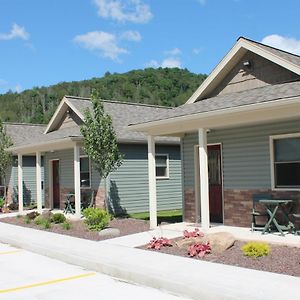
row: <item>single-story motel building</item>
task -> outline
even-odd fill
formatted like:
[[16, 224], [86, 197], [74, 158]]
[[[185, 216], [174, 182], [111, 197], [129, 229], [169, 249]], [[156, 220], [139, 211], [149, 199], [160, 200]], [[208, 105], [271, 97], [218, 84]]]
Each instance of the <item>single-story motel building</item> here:
[[[150, 214], [151, 226], [156, 227], [156, 209], [157, 205], [155, 171], [155, 137], [160, 136], [176, 136], [181, 138], [182, 150], [182, 171], [184, 199], [184, 221], [200, 223], [205, 231], [213, 222], [228, 225], [250, 227], [254, 194], [269, 194], [276, 199], [300, 199], [300, 57], [290, 53], [241, 37], [185, 104], [166, 112], [151, 115], [143, 122], [131, 124], [130, 129], [148, 134], [149, 164]], [[299, 212], [299, 202], [293, 209]]]
[[[7, 194], [8, 202], [17, 202], [21, 211], [23, 207], [31, 203], [36, 203], [38, 211], [42, 211], [42, 207], [53, 209], [64, 209], [66, 198], [69, 193], [75, 194], [75, 207], [77, 216], [81, 216], [81, 203], [82, 197], [89, 197], [94, 190], [96, 207], [106, 208], [115, 215], [149, 211], [148, 176], [148, 161], [147, 136], [143, 133], [127, 131], [128, 125], [133, 122], [141, 122], [149, 115], [170, 110], [169, 108], [133, 103], [128, 103], [113, 101], [103, 101], [105, 112], [111, 115], [120, 151], [125, 156], [122, 165], [105, 179], [100, 178], [99, 174], [95, 169], [92, 161], [85, 154], [82, 148], [83, 144], [83, 137], [80, 132], [80, 126], [84, 121], [84, 111], [92, 109], [92, 102], [87, 98], [65, 96], [47, 125], [21, 124], [6, 123], [5, 127], [14, 144], [9, 150], [13, 153], [13, 163], [6, 176]], [[159, 210], [182, 209], [181, 161], [180, 152], [180, 139], [176, 137], [162, 137], [157, 139], [156, 157], [157, 202]]]

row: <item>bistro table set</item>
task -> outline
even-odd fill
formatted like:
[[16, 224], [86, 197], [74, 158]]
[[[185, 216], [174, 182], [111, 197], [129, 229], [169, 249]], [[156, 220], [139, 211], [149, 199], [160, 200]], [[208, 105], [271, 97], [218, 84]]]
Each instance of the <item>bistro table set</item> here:
[[[271, 196], [265, 195], [253, 195], [253, 208], [252, 215], [253, 219], [252, 226], [252, 230], [262, 230], [262, 234], [269, 232], [279, 232], [283, 237], [285, 232], [291, 232], [296, 234], [300, 234], [300, 230], [296, 227], [296, 220], [300, 218], [300, 214], [292, 213], [293, 208], [297, 205], [298, 200], [284, 199], [272, 199]], [[256, 217], [260, 217], [264, 216], [266, 220], [266, 223], [260, 226], [257, 226], [256, 221]], [[257, 210], [256, 205], [259, 203], [262, 207], [266, 210], [263, 212]]]

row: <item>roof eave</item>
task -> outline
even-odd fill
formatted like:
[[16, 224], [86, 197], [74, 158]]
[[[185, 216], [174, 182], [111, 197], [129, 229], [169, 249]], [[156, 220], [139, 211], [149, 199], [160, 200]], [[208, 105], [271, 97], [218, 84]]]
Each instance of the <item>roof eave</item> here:
[[[178, 134], [192, 129], [188, 128], [184, 128], [183, 123], [192, 122], [205, 125], [206, 120], [209, 128], [222, 126], [216, 122], [214, 124], [213, 121], [221, 117], [223, 118], [236, 116], [247, 113], [247, 114], [260, 112], [267, 111], [273, 111], [278, 110], [278, 114], [277, 118], [280, 119], [280, 109], [287, 109], [296, 107], [297, 109], [285, 112], [291, 117], [299, 116], [300, 106], [300, 97], [298, 96], [294, 97], [271, 101], [263, 102], [228, 108], [221, 109], [210, 111], [191, 114], [159, 120], [138, 124], [129, 125], [129, 130], [134, 131], [143, 132], [149, 134], [157, 133], [157, 135], [172, 134], [176, 134], [175, 126], [182, 127], [177, 132]], [[163, 126], [168, 127], [172, 126], [175, 129], [167, 132], [163, 130]], [[242, 124], [240, 120], [235, 125], [234, 119], [229, 123], [233, 126]], [[258, 118], [253, 118], [253, 122], [259, 122]], [[274, 120], [276, 120], [276, 116], [274, 113]], [[247, 121], [245, 118], [245, 125]], [[260, 121], [265, 121], [268, 119], [262, 120]], [[281, 117], [284, 117], [283, 113]], [[193, 129], [197, 129], [197, 127], [193, 128]]]

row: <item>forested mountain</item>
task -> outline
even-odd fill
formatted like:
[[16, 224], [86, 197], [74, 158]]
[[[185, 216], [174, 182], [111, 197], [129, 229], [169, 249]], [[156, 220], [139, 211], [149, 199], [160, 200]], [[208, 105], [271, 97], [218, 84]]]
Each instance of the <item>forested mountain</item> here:
[[0, 118], [4, 121], [16, 122], [46, 123], [48, 122], [61, 99], [66, 95], [89, 97], [92, 89], [97, 89], [102, 99], [144, 103], [168, 106], [177, 106], [183, 104], [202, 82], [207, 76], [203, 74], [194, 74], [185, 69], [171, 68], [160, 68], [156, 69], [150, 68], [142, 70], [135, 70], [122, 74], [111, 74], [107, 72], [104, 77], [87, 80], [72, 82], [64, 82], [48, 87], [38, 87], [18, 93], [9, 92], [5, 94], [0, 95]]

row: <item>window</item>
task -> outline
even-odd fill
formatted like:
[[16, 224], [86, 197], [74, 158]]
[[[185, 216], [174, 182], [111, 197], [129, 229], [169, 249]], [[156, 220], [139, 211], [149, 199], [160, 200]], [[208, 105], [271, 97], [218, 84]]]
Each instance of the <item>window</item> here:
[[90, 172], [90, 161], [88, 157], [80, 157], [80, 184], [82, 188], [90, 188], [90, 177], [91, 179]]
[[155, 156], [156, 168], [156, 178], [163, 179], [163, 178], [168, 179], [169, 177], [169, 159], [167, 154], [158, 154]]
[[285, 135], [287, 136], [272, 137], [272, 142], [271, 146], [273, 147], [272, 151], [273, 155], [273, 187], [278, 188], [287, 188], [291, 189], [300, 188], [300, 135]]

